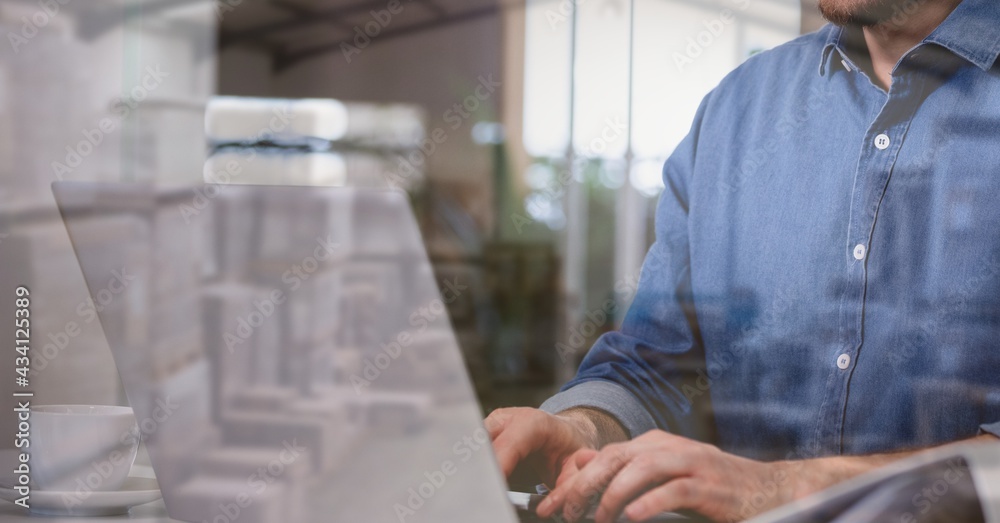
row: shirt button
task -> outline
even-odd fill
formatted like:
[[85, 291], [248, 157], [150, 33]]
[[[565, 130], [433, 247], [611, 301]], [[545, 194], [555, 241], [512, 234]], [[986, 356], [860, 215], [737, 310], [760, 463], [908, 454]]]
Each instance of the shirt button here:
[[883, 133], [875, 137], [874, 143], [876, 147], [880, 150], [884, 150], [888, 148], [891, 143], [889, 136]]
[[853, 255], [856, 260], [862, 260], [865, 258], [867, 250], [865, 244], [859, 244], [855, 246], [853, 251]]
[[847, 354], [841, 354], [837, 360], [837, 364], [838, 368], [842, 370], [846, 370], [849, 366], [851, 361], [851, 357]]

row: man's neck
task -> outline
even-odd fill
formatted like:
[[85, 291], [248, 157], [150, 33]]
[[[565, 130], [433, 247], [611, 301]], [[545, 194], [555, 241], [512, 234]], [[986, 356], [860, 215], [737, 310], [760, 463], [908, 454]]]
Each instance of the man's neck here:
[[886, 90], [890, 89], [892, 81], [891, 72], [902, 56], [933, 32], [961, 2], [961, 0], [910, 0], [907, 10], [914, 5], [912, 14], [907, 15], [901, 12], [900, 17], [863, 29], [864, 38], [870, 55], [873, 80], [879, 83]]

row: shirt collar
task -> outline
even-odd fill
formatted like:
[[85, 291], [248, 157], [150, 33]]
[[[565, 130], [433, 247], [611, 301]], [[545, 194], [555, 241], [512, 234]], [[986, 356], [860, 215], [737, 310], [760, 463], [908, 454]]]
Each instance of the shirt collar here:
[[[995, 0], [963, 0], [955, 9], [922, 43], [927, 44], [938, 44], [987, 72], [991, 69], [1000, 55], [1000, 3]], [[837, 50], [842, 57], [846, 57], [844, 50], [845, 28], [828, 24], [823, 30], [825, 34], [819, 70], [819, 75], [825, 75], [830, 68], [832, 51]]]
[[991, 69], [1000, 55], [1000, 4], [995, 0], [964, 0], [955, 9], [947, 19], [924, 40], [925, 43], [934, 43], [944, 47], [986, 71]]
[[821, 31], [821, 33], [825, 32], [824, 43], [819, 68], [819, 74], [824, 77], [832, 64], [831, 56], [835, 50], [843, 57], [844, 55], [842, 43], [844, 36], [845, 28], [831, 24], [827, 24]]

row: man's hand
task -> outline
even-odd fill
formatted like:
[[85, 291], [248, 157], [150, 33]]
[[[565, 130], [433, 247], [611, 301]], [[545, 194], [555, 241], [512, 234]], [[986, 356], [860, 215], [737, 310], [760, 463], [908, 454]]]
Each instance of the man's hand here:
[[[623, 513], [632, 521], [642, 521], [661, 513], [685, 509], [694, 511], [717, 521], [742, 521], [874, 469], [913, 455], [916, 451], [864, 456], [842, 456], [764, 463], [728, 454], [715, 447], [657, 430], [649, 432], [629, 442], [607, 445], [601, 450], [581, 449], [572, 456], [553, 490], [537, 509], [538, 516], [547, 518], [560, 513], [571, 522], [579, 520], [599, 497], [599, 504], [595, 515], [597, 523], [610, 523]], [[996, 442], [995, 436], [983, 435], [966, 441]]]
[[632, 521], [642, 521], [663, 512], [689, 509], [719, 521], [736, 521], [743, 520], [792, 500], [787, 470], [782, 463], [762, 463], [725, 453], [715, 447], [660, 431], [651, 431], [627, 443], [607, 445], [603, 450], [581, 449], [571, 458], [573, 463], [559, 479], [556, 487], [538, 508], [538, 515], [545, 518], [561, 513], [569, 522], [578, 521], [587, 511], [595, 497], [600, 496], [596, 517], [597, 523], [610, 523], [623, 513]]
[[532, 466], [548, 485], [557, 484], [565, 476], [577, 470], [569, 457], [581, 449], [595, 449], [607, 441], [621, 441], [627, 438], [625, 431], [609, 416], [601, 412], [587, 409], [574, 409], [555, 415], [531, 408], [511, 408], [494, 410], [484, 422], [489, 432], [497, 459], [505, 477], [509, 477], [519, 463], [525, 462]]

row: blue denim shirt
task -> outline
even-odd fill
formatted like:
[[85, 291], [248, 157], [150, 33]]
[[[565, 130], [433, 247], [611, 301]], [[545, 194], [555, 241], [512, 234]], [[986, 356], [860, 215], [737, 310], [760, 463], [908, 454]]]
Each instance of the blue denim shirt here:
[[1000, 5], [995, 0], [964, 0], [942, 25], [898, 61], [888, 93], [874, 84], [859, 66], [858, 31], [830, 26], [747, 60], [703, 100], [690, 133], [664, 165], [665, 187], [656, 213], [656, 240], [645, 261], [636, 297], [619, 331], [604, 335], [588, 353], [576, 378], [541, 408], [554, 412], [577, 406], [598, 408], [616, 416], [634, 437], [654, 427], [716, 443], [724, 450], [761, 459], [866, 453], [936, 444], [1000, 430], [1000, 272]]

